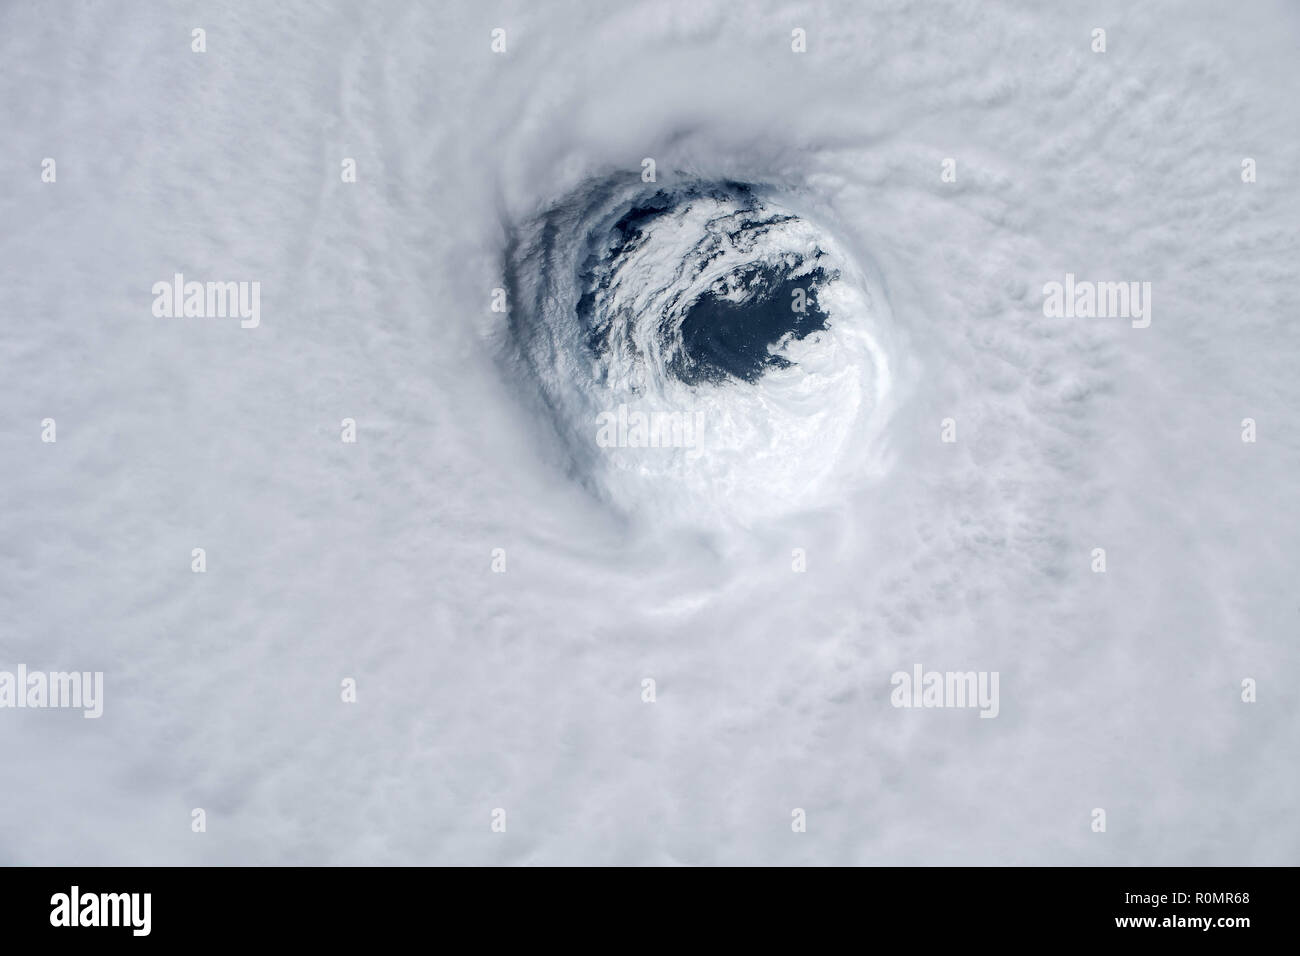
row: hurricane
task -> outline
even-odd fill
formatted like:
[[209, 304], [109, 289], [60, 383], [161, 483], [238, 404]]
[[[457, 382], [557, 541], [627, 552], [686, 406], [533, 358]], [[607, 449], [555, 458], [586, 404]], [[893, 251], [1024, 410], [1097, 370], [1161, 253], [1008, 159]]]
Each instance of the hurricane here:
[[0, 704], [19, 674], [103, 674], [102, 715], [0, 705], [0, 863], [49, 864], [1184, 865], [1296, 862], [1294, 714], [1300, 708], [1296, 602], [1300, 266], [1295, 2], [1170, 0], [1108, 5], [935, 0], [566, 3], [285, 3], [212, 3], [185, 13], [139, 4], [1, 4], [0, 351]]
[[766, 184], [691, 180], [661, 187], [613, 176], [590, 182], [517, 227], [504, 257], [511, 306], [507, 356], [524, 368], [567, 447], [575, 474], [607, 504], [627, 512], [700, 521], [715, 516], [746, 522], [814, 504], [844, 481], [863, 481], [881, 467], [875, 440], [888, 420], [892, 381], [889, 347], [897, 347], [886, 298], [865, 264], [857, 262], [827, 229], [799, 213], [799, 197]]

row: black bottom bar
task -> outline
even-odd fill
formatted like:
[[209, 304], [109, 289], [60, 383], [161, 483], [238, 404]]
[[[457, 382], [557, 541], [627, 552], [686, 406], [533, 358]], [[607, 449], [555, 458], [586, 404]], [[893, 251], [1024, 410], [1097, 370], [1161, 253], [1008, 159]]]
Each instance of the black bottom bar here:
[[422, 930], [486, 941], [521, 932], [535, 943], [578, 940], [666, 943], [678, 927], [734, 944], [741, 939], [819, 941], [849, 934], [850, 939], [883, 941], [901, 931], [916, 943], [1105, 939], [1184, 943], [1199, 939], [1221, 944], [1286, 934], [1291, 914], [1284, 912], [1295, 871], [1275, 868], [909, 869], [758, 871], [593, 874], [576, 869], [542, 879], [523, 871], [398, 869], [222, 868], [0, 868], [0, 921], [7, 943], [68, 941], [91, 945], [115, 940], [212, 943], [286, 940], [301, 944], [398, 941]]

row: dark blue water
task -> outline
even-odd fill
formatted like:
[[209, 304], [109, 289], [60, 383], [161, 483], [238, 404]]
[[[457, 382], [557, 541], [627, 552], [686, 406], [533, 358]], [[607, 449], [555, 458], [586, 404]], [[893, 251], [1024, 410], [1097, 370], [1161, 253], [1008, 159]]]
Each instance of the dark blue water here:
[[[804, 262], [797, 256], [782, 265], [752, 265], [727, 277], [731, 288], [742, 290], [738, 302], [708, 292], [687, 305], [681, 327], [682, 349], [674, 354], [667, 371], [689, 385], [730, 381], [753, 382], [771, 369], [788, 367], [791, 362], [768, 351], [788, 335], [798, 339], [827, 328], [827, 317], [817, 302], [818, 289], [833, 276], [816, 267], [797, 277], [792, 275]], [[739, 200], [746, 213], [729, 220], [729, 240], [757, 241], [768, 228], [791, 217], [767, 212], [748, 185], [728, 182], [676, 191], [659, 190], [630, 205], [606, 230], [588, 237], [588, 253], [579, 270], [583, 291], [575, 308], [587, 332], [587, 345], [597, 356], [604, 352], [613, 317], [599, 314], [599, 302], [625, 256], [637, 247], [656, 220], [688, 200], [706, 193], [721, 199]], [[696, 247], [682, 264], [683, 275], [696, 276], [723, 250], [716, 238]], [[803, 289], [805, 311], [795, 311], [795, 289]], [[665, 346], [673, 330], [664, 327]]]
[[[792, 363], [768, 350], [789, 334], [798, 340], [813, 332], [827, 329], [826, 316], [816, 303], [817, 288], [829, 278], [820, 268], [797, 278], [789, 277], [785, 270], [770, 267], [755, 270], [751, 280], [752, 296], [739, 303], [709, 295], [703, 296], [691, 306], [682, 323], [683, 352], [677, 355], [669, 370], [687, 384], [718, 383], [730, 378], [752, 383], [770, 369], [787, 367]], [[806, 312], [794, 311], [795, 289], [803, 289], [806, 295]]]

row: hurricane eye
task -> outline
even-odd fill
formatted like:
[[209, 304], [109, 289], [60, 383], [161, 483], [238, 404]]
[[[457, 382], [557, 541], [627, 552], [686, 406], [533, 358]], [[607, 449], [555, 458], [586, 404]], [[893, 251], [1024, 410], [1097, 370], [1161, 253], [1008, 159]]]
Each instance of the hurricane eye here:
[[889, 388], [889, 366], [879, 333], [888, 316], [882, 294], [825, 230], [801, 216], [768, 187], [732, 182], [692, 182], [669, 189], [605, 183], [590, 186], [519, 227], [505, 263], [512, 294], [511, 344], [531, 372], [585, 480], [612, 503], [633, 510], [669, 503], [678, 510], [739, 514], [775, 511], [807, 500], [852, 447], [866, 441]]
[[[680, 321], [681, 351], [670, 368], [678, 378], [690, 384], [719, 383], [729, 377], [752, 383], [767, 370], [785, 368], [793, 364], [777, 352], [793, 340], [801, 340], [813, 331], [827, 330], [826, 316], [817, 305], [817, 290], [828, 278], [819, 267], [802, 278], [791, 276], [787, 270], [770, 265], [743, 269], [735, 282], [721, 280], [690, 305]], [[801, 293], [805, 297], [802, 311], [793, 307]]]

